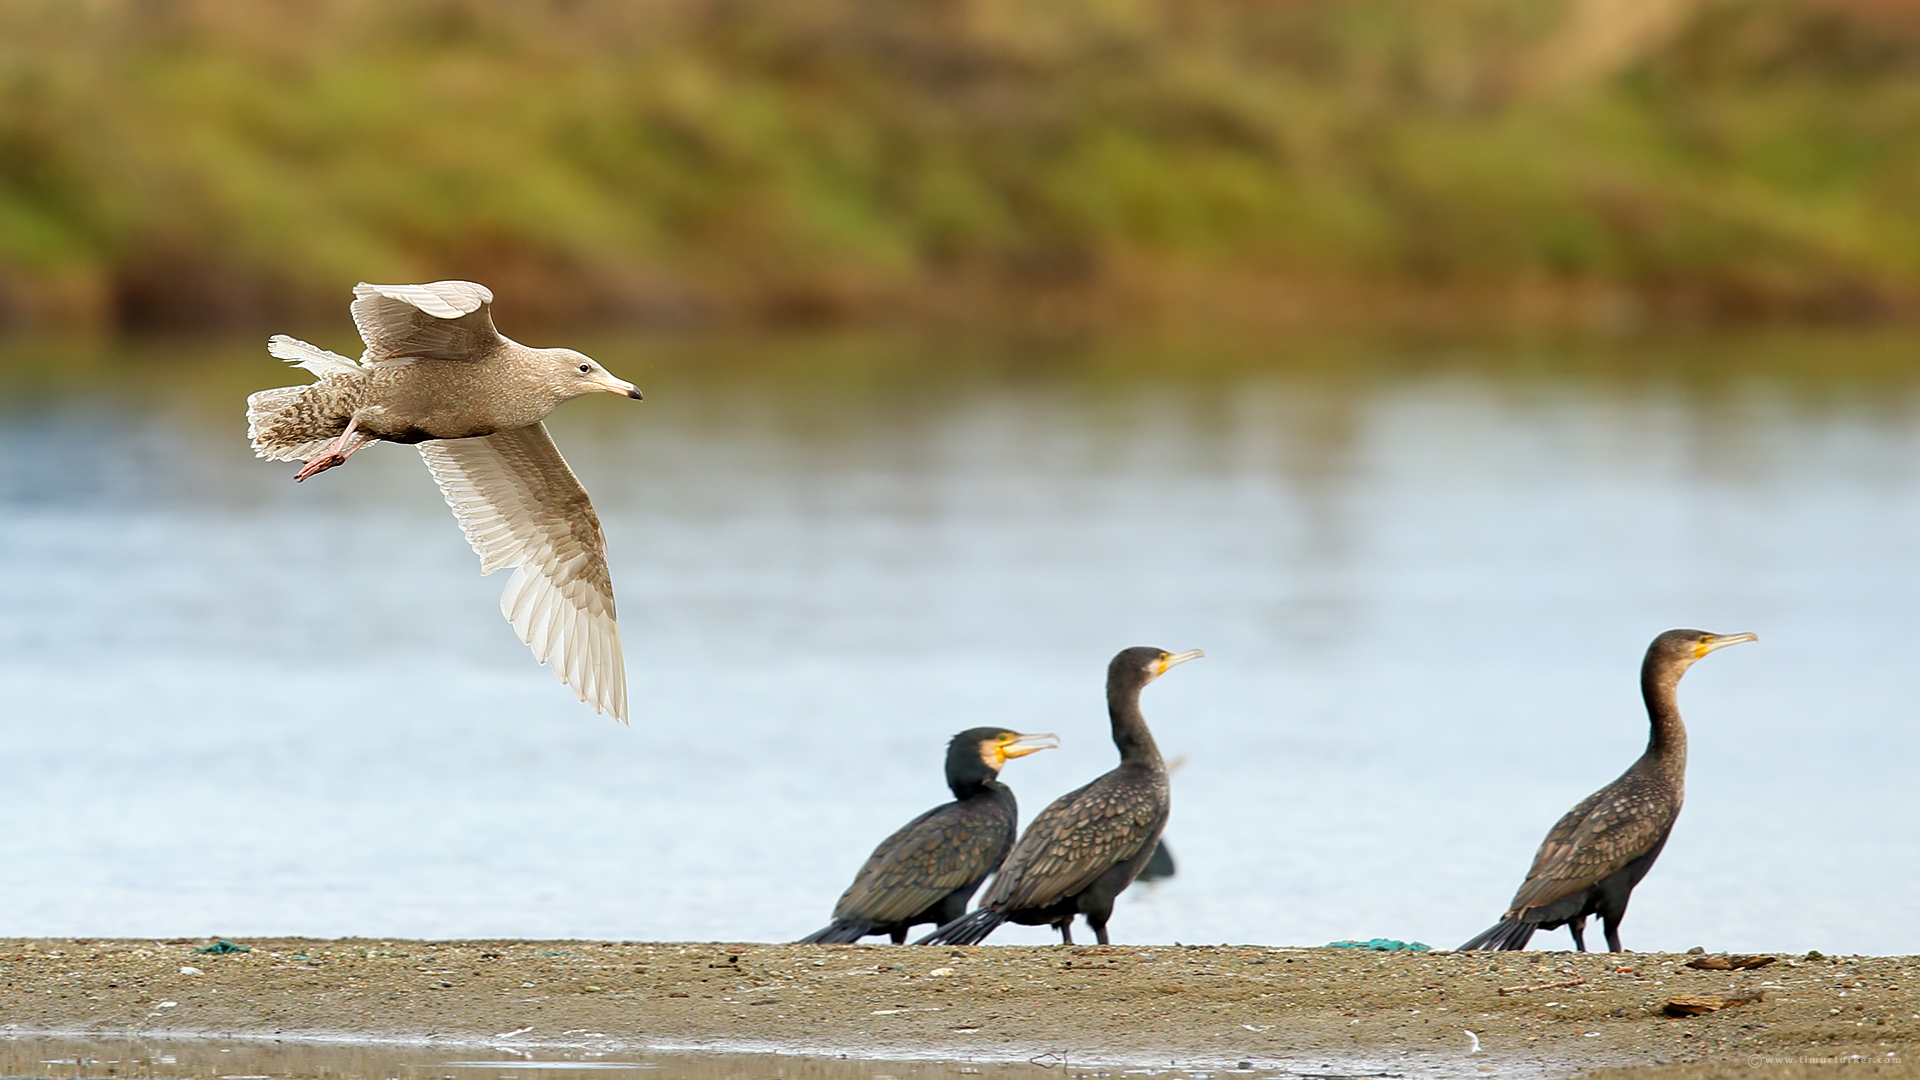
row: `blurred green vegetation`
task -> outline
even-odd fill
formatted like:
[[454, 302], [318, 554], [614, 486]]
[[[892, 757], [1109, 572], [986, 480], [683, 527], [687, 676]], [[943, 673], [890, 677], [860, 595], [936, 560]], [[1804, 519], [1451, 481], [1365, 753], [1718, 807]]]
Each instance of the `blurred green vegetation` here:
[[1161, 0], [608, 0], [13, 0], [0, 6], [0, 324], [154, 328], [338, 316], [352, 281], [463, 277], [489, 282], [519, 322], [631, 317], [671, 323], [1015, 319], [1075, 323], [1154, 316], [1309, 321], [1394, 314], [1557, 321], [1879, 316], [1920, 310], [1920, 13], [1908, 0]]

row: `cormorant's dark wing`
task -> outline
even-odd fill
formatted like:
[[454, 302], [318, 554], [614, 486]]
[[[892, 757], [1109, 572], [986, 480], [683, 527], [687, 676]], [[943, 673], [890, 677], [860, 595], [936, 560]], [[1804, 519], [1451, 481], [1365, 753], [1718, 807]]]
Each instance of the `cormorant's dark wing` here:
[[1109, 869], [1129, 860], [1156, 841], [1167, 820], [1165, 797], [1156, 798], [1150, 781], [1140, 774], [1115, 770], [1054, 801], [1033, 820], [1003, 865], [983, 905], [1010, 910], [1043, 907], [1085, 890]]
[[876, 848], [834, 908], [835, 918], [855, 917], [880, 924], [898, 921], [920, 913], [956, 889], [976, 883], [997, 867], [1012, 842], [1015, 824], [1012, 814], [993, 800], [979, 800], [966, 803], [948, 803], [922, 814], [887, 838]]
[[1537, 852], [1530, 872], [1513, 899], [1508, 915], [1546, 906], [1581, 892], [1613, 875], [1657, 846], [1669, 832], [1678, 813], [1679, 802], [1658, 789], [1658, 785], [1630, 772], [1582, 801], [1553, 827]]

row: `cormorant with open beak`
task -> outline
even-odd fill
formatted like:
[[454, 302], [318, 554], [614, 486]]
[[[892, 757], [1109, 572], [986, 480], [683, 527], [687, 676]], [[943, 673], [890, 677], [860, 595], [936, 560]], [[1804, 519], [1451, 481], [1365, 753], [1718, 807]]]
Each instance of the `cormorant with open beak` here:
[[875, 849], [835, 906], [833, 922], [799, 943], [852, 943], [869, 934], [888, 934], [895, 944], [903, 944], [911, 927], [922, 924], [943, 925], [960, 917], [980, 883], [1000, 866], [1017, 834], [1018, 812], [1014, 793], [997, 778], [1006, 761], [1058, 746], [1054, 735], [1025, 735], [989, 726], [962, 731], [951, 740], [946, 759], [946, 780], [956, 799], [921, 814], [891, 835]]
[[1203, 655], [1199, 649], [1175, 654], [1145, 646], [1121, 651], [1109, 664], [1107, 695], [1113, 739], [1121, 754], [1120, 766], [1056, 800], [1035, 818], [1009, 855], [979, 909], [923, 938], [918, 944], [977, 944], [1004, 922], [1054, 926], [1071, 943], [1071, 922], [1083, 914], [1100, 944], [1108, 944], [1107, 926], [1115, 900], [1135, 879], [1152, 854], [1167, 822], [1170, 806], [1167, 768], [1140, 710], [1139, 695], [1144, 686], [1174, 666]]

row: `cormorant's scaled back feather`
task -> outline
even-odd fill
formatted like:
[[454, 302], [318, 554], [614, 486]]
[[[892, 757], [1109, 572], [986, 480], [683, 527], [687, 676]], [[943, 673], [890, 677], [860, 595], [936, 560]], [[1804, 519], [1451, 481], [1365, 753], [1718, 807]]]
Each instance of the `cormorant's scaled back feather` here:
[[1589, 889], [1624, 869], [1630, 863], [1663, 845], [1681, 809], [1681, 790], [1642, 758], [1615, 780], [1583, 800], [1558, 821], [1541, 844], [1526, 877], [1509, 906], [1509, 915], [1529, 915]]
[[[1167, 818], [1164, 774], [1147, 781], [1138, 766], [1123, 765], [1060, 797], [1038, 814], [1012, 849], [981, 904], [1008, 911], [1046, 907], [1085, 891], [1112, 868], [1137, 856], [1143, 847], [1157, 843]], [[1150, 783], [1157, 783], [1160, 799], [1149, 798]]]
[[1017, 833], [1017, 809], [1010, 792], [1000, 787], [1001, 797], [972, 798], [946, 803], [924, 812], [893, 833], [878, 845], [835, 906], [835, 919], [858, 919], [877, 927], [915, 916], [959, 888], [971, 888], [1000, 866]]

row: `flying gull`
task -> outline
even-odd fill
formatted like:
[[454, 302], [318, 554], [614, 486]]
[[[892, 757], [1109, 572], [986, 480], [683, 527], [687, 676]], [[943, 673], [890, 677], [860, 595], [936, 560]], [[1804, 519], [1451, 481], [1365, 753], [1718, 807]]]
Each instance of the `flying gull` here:
[[542, 421], [558, 404], [593, 392], [609, 392], [640, 400], [641, 392], [577, 350], [528, 348], [498, 333], [490, 317], [491, 290], [470, 281], [441, 281], [414, 285], [357, 284], [351, 312], [366, 347], [358, 362], [285, 335], [271, 337], [268, 352], [318, 376], [312, 384], [259, 391], [248, 398], [248, 435], [259, 458], [304, 461], [296, 481], [342, 464], [355, 452], [375, 441], [415, 444], [481, 562], [482, 574], [512, 567], [500, 609], [532, 652], [586, 703], [624, 723], [628, 720], [624, 668], [602, 530], [587, 493], [564, 461]]

